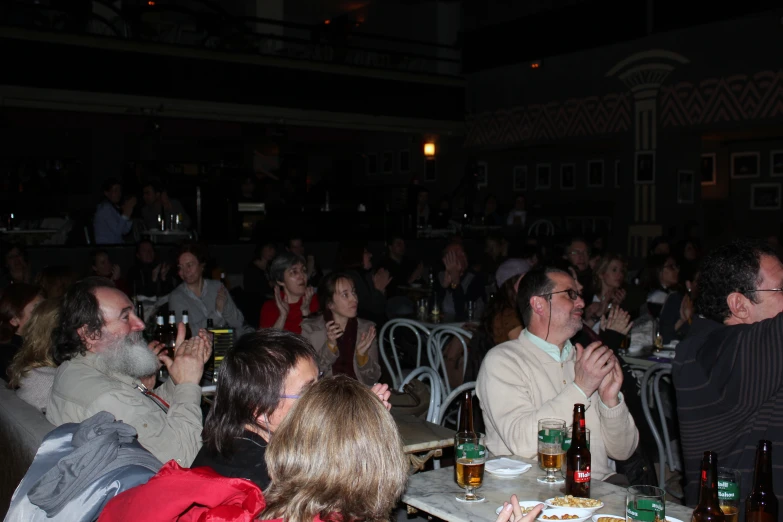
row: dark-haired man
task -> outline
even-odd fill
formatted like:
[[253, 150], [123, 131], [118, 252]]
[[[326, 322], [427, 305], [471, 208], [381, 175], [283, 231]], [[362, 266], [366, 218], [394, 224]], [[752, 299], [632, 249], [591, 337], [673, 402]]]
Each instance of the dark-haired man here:
[[487, 447], [495, 455], [517, 455], [535, 459], [537, 452], [537, 421], [543, 418], [564, 419], [569, 425], [575, 403], [586, 405], [586, 427], [591, 430], [592, 477], [604, 481], [616, 472], [612, 460], [627, 460], [638, 446], [638, 431], [620, 391], [624, 375], [613, 352], [597, 341], [584, 348], [578, 343], [574, 348], [569, 339], [582, 328], [583, 301], [578, 291], [578, 284], [569, 273], [555, 268], [530, 270], [521, 280], [518, 292], [518, 306], [526, 328], [517, 339], [500, 344], [488, 352], [479, 371], [476, 388], [485, 421]]
[[[778, 449], [774, 451], [772, 469], [775, 483], [783, 485], [783, 350], [783, 265], [772, 247], [761, 241], [736, 240], [711, 252], [702, 262], [697, 283], [696, 317], [685, 340], [678, 345], [672, 371], [677, 396], [678, 414], [685, 469], [687, 505], [695, 505], [698, 501], [700, 461], [705, 450], [718, 452], [721, 466], [738, 469], [742, 472], [740, 499], [744, 502], [751, 488], [756, 446], [759, 439], [771, 440]], [[778, 498], [783, 500], [783, 490], [778, 487]]]
[[[65, 294], [61, 308], [60, 325], [55, 331], [54, 359], [59, 364], [46, 412], [46, 418], [56, 426], [70, 422], [79, 423], [101, 411], [106, 411], [136, 429], [140, 443], [162, 462], [174, 459], [182, 466], [188, 467], [201, 447], [202, 415], [200, 407], [201, 395], [200, 381], [205, 363], [211, 352], [211, 340], [204, 329], [186, 342], [184, 328], [180, 325], [174, 360], [160, 352], [162, 346], [155, 343], [147, 347], [141, 335], [145, 323], [135, 315], [131, 300], [104, 278], [91, 277], [75, 283]], [[168, 369], [170, 377], [166, 383], [151, 392], [161, 360]]]

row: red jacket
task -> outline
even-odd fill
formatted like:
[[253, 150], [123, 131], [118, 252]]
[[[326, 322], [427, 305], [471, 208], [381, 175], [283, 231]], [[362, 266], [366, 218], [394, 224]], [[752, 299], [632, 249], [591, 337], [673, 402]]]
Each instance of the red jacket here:
[[[301, 310], [302, 297], [295, 303], [289, 304], [289, 312], [284, 325], [283, 330], [289, 331], [297, 334], [301, 334], [301, 325], [303, 318]], [[260, 328], [271, 328], [280, 316], [280, 313], [274, 299], [270, 299], [263, 304], [260, 315]], [[317, 312], [319, 308], [319, 303], [318, 296], [314, 295], [310, 304], [310, 310], [311, 314]]]
[[202, 467], [191, 469], [181, 468], [173, 459], [164, 465], [156, 475], [145, 484], [135, 487], [116, 496], [106, 505], [99, 518], [99, 522], [122, 522], [130, 520], [149, 522], [223, 522], [227, 521], [252, 522], [266, 506], [261, 490], [252, 482], [244, 479], [223, 477], [208, 467]]

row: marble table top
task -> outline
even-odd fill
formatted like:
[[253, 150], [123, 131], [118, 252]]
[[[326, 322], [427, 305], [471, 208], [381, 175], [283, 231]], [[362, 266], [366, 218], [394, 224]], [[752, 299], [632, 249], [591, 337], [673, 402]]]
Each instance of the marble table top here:
[[[495, 522], [497, 509], [515, 493], [520, 501], [531, 500], [543, 500], [564, 494], [564, 484], [558, 484], [550, 486], [537, 482], [537, 477], [543, 474], [536, 461], [515, 457], [509, 457], [534, 465], [531, 469], [522, 475], [512, 478], [501, 478], [485, 472], [483, 485], [477, 492], [486, 498], [485, 502], [470, 504], [458, 502], [455, 497], [463, 490], [456, 485], [454, 474], [454, 467], [449, 467], [415, 474], [410, 477], [402, 501], [412, 507], [448, 522]], [[591, 482], [591, 496], [602, 501], [606, 505], [595, 513], [625, 516], [626, 489], [618, 486], [596, 480]], [[685, 522], [690, 521], [692, 509], [668, 502], [666, 502], [666, 517], [673, 517]]]
[[430, 451], [431, 450], [453, 446], [455, 433], [454, 431], [419, 418], [412, 415], [395, 413], [393, 408], [391, 412], [397, 425], [404, 444], [404, 450], [406, 454]]

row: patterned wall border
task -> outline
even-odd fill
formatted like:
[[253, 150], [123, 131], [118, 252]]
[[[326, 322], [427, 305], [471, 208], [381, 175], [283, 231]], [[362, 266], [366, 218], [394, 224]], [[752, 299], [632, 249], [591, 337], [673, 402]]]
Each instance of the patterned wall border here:
[[719, 123], [776, 118], [783, 117], [783, 70], [776, 71], [762, 71], [752, 75], [737, 75], [721, 78], [709, 78], [697, 83], [681, 82], [674, 85], [661, 87], [659, 95], [659, 115], [662, 127], [667, 128]]
[[563, 102], [554, 102], [524, 106], [467, 116], [467, 136], [465, 145], [473, 147], [497, 145], [506, 145], [532, 141], [548, 141], [566, 138], [613, 134], [629, 131], [632, 126], [632, 102], [630, 93], [615, 93], [600, 97], [596, 96], [578, 99], [569, 99]]

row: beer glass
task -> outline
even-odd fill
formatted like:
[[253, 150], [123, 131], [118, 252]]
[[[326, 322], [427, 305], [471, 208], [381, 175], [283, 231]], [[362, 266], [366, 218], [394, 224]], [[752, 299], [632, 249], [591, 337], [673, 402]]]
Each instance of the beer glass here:
[[722, 467], [718, 467], [718, 494], [720, 509], [723, 511], [726, 522], [737, 522], [740, 503], [740, 495], [741, 475], [739, 470]]
[[564, 478], [558, 473], [561, 469], [563, 465], [565, 452], [563, 448], [563, 444], [565, 433], [565, 421], [559, 419], [547, 418], [538, 420], [538, 458], [540, 468], [546, 472], [546, 476], [541, 476], [537, 478], [538, 482], [549, 484], [558, 484], [564, 482]]
[[626, 522], [665, 522], [665, 491], [660, 488], [652, 486], [632, 486], [627, 489], [626, 518]]
[[476, 495], [474, 490], [481, 487], [483, 479], [486, 457], [486, 450], [484, 444], [484, 435], [480, 433], [458, 433], [455, 437], [455, 457], [456, 461], [455, 470], [457, 484], [466, 490], [464, 495], [456, 496], [457, 500], [463, 502], [484, 502], [484, 497]]

